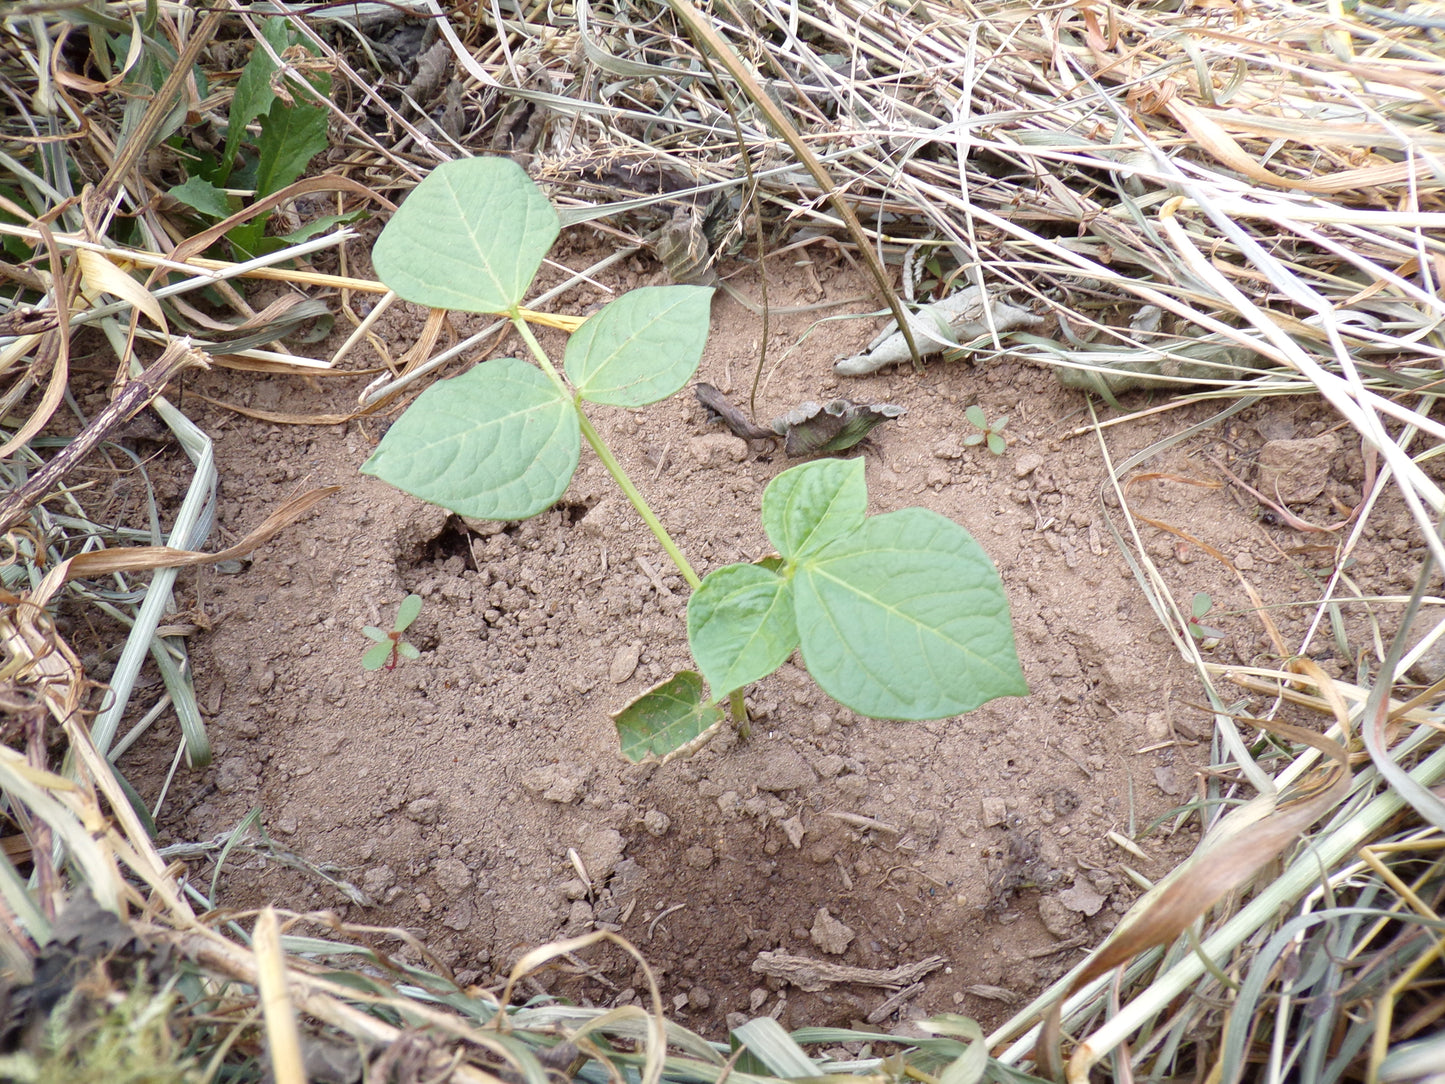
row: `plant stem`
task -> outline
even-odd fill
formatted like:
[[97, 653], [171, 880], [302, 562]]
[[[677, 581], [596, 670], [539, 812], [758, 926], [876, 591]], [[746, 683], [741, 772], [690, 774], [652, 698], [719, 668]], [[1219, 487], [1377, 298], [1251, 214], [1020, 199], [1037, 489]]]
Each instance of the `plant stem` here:
[[[700, 578], [584, 412], [578, 399], [567, 386], [515, 306], [509, 314], [514, 325], [543, 370], [572, 403], [578, 419], [581, 432], [615, 482], [652, 532], [692, 590], [696, 591], [701, 585]], [[748, 717], [742, 689], [729, 693], [729, 711], [743, 738], [748, 736]]]
[[580, 404], [551, 363], [529, 327], [515, 307], [510, 313], [513, 323], [544, 371], [572, 402], [580, 424], [581, 432], [611, 476], [657, 539], [693, 591], [698, 590], [702, 581], [583, 411]]
[[701, 587], [701, 580], [634, 484], [582, 410], [580, 404], [576, 404], [577, 413], [583, 435], [608, 471], [672, 560], [693, 591]]
[[743, 690], [740, 688], [735, 690], [729, 695], [728, 702], [729, 712], [736, 726], [740, 737], [746, 739], [750, 737], [750, 728]]
[[508, 314], [514, 326], [528, 347], [532, 355], [544, 372], [567, 399], [572, 400], [573, 396], [571, 390], [553, 365], [523, 317], [518, 306], [513, 305]]

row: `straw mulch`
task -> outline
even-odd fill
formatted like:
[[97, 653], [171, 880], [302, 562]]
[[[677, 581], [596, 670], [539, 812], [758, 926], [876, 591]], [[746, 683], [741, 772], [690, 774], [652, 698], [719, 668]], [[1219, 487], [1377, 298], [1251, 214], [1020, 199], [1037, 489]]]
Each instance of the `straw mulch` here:
[[[210, 1079], [223, 1063], [252, 1080], [267, 1060], [279, 1081], [321, 1072], [307, 1058], [370, 1065], [370, 1079], [544, 1080], [549, 1069], [615, 1080], [718, 1080], [732, 1072], [722, 1051], [638, 1009], [606, 1014], [509, 1008], [513, 989], [462, 994], [416, 949], [318, 917], [210, 913], [206, 886], [160, 856], [110, 763], [136, 735], [120, 733], [140, 664], [154, 657], [187, 735], [176, 757], [200, 765], [209, 754], [180, 639], [161, 626], [174, 569], [208, 546], [215, 482], [206, 435], [157, 393], [171, 374], [142, 365], [164, 345], [169, 363], [328, 373], [371, 329], [351, 303], [374, 282], [295, 270], [295, 260], [355, 237], [346, 222], [242, 267], [216, 243], [260, 213], [299, 226], [303, 201], [324, 192], [337, 213], [390, 207], [435, 162], [466, 153], [510, 153], [550, 188], [567, 222], [609, 232], [622, 252], [649, 245], [682, 278], [804, 245], [829, 245], [874, 273], [882, 305], [971, 285], [1047, 318], [1047, 334], [986, 335], [965, 346], [980, 364], [1007, 347], [1109, 402], [1140, 383], [1218, 401], [1225, 415], [1269, 395], [1321, 396], [1354, 431], [1374, 468], [1361, 506], [1320, 536], [1337, 550], [1312, 631], [1349, 599], [1348, 558], [1383, 494], [1398, 491], [1433, 562], [1445, 561], [1437, 526], [1445, 501], [1431, 467], [1445, 430], [1432, 416], [1445, 344], [1445, 43], [1439, 5], [1258, 2], [1178, 4], [717, 3], [704, 15], [688, 4], [319, 5], [298, 18], [287, 92], [326, 110], [331, 143], [304, 180], [206, 223], [169, 194], [236, 98], [239, 70], [264, 36], [263, 13], [253, 9], [25, 0], [0, 13], [0, 242], [4, 505], [0, 779], [8, 823], [0, 880], [0, 965], [27, 1027], [7, 1031], [5, 1073], [37, 1080], [46, 1020], [75, 1037], [103, 1006], [183, 1079]], [[1217, 812], [1243, 797], [1271, 845], [1210, 882], [1199, 862], [1145, 903], [1117, 985], [1084, 971], [1059, 1020], [1071, 1081], [1112, 1055], [1116, 1079], [1439, 1080], [1441, 832], [1440, 688], [1411, 688], [1403, 675], [1425, 646], [1385, 645], [1436, 597], [1437, 573], [1426, 560], [1413, 598], [1374, 601], [1381, 634], [1352, 686], [1315, 672], [1224, 674], [1209, 666], [1136, 534], [1125, 489], [1138, 460], [1110, 465], [1121, 498], [1116, 527], [1139, 577], [1217, 711], [1217, 768], [1202, 817], [1231, 845], [1255, 830]], [[118, 373], [179, 437], [197, 465], [191, 494], [167, 532], [108, 528], [57, 468], [29, 488], [63, 419], [77, 334], [99, 328]], [[960, 1084], [1050, 1061], [1036, 1025], [1076, 982], [1072, 975], [994, 1035], [964, 1053], [967, 1029], [915, 1047], [906, 1064], [866, 1059], [829, 1069]], [[1243, 722], [1224, 711], [1236, 684], [1317, 711], [1331, 726], [1323, 741], [1273, 728], [1297, 759], [1273, 777], [1254, 761]], [[105, 707], [52, 618], [60, 598], [116, 620], [126, 641]], [[361, 398], [319, 422], [385, 407], [451, 358], [436, 321]], [[763, 1023], [743, 1037], [753, 1073], [795, 1076], [825, 1071]], [[334, 356], [313, 359], [279, 340], [325, 312], [357, 328]], [[292, 300], [257, 313], [245, 300], [246, 278], [290, 282]], [[87, 944], [74, 920], [102, 912], [127, 923]], [[204, 286], [235, 312], [219, 322], [185, 300]], [[252, 546], [304, 513], [309, 494], [258, 528]], [[1248, 883], [1279, 851], [1285, 860], [1269, 883]], [[579, 947], [540, 949], [517, 973]], [[99, 440], [118, 418], [79, 418]], [[1311, 643], [1277, 643], [1281, 655], [1308, 654]]]

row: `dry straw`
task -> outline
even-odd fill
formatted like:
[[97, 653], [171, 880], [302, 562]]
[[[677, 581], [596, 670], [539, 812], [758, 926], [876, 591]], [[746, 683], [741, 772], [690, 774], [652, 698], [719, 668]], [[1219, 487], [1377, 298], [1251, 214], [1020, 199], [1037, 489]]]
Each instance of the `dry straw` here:
[[[268, 1043], [275, 1079], [298, 1079], [343, 1036], [379, 1070], [415, 1079], [543, 1081], [550, 1069], [627, 1082], [745, 1078], [717, 1048], [664, 1020], [655, 988], [650, 1010], [500, 1009], [526, 970], [586, 946], [563, 943], [526, 956], [503, 990], [464, 995], [440, 973], [381, 951], [382, 935], [314, 916], [200, 914], [214, 904], [160, 857], [107, 756], [132, 744], [120, 721], [176, 708], [191, 764], [209, 755], [180, 637], [164, 634], [172, 567], [201, 559], [216, 509], [209, 440], [144, 374], [188, 336], [203, 360], [235, 371], [356, 376], [363, 357], [378, 361], [359, 404], [314, 417], [253, 413], [280, 422], [338, 423], [391, 406], [493, 332], [461, 340], [437, 317], [417, 343], [392, 346], [376, 332], [391, 299], [350, 267], [354, 225], [245, 261], [201, 255], [247, 219], [324, 198], [332, 212], [387, 209], [434, 163], [464, 153], [512, 153], [549, 187], [566, 221], [613, 239], [621, 255], [661, 243], [678, 222], [702, 260], [824, 245], [872, 270], [883, 307], [896, 307], [922, 265], [1052, 318], [1050, 336], [988, 334], [971, 347], [979, 364], [1006, 348], [1113, 404], [1131, 382], [1179, 392], [1174, 403], [1214, 399], [1220, 415], [1118, 464], [1108, 438], [1130, 415], [1091, 425], [1110, 479], [1100, 503], [1160, 621], [1195, 668], [1216, 727], [1201, 854], [1146, 897], [1119, 937], [988, 1039], [994, 1079], [1013, 1079], [1036, 1059], [1079, 1083], [1107, 1057], [1118, 1080], [1426, 1080], [1445, 1060], [1439, 1033], [1441, 780], [1439, 688], [1413, 688], [1403, 676], [1445, 624], [1412, 646], [1401, 636], [1424, 606], [1438, 616], [1441, 423], [1432, 416], [1445, 354], [1445, 75], [1439, 14], [1428, 5], [1300, 3], [1109, 4], [778, 2], [446, 5], [410, 0], [438, 32], [405, 80], [379, 71], [376, 28], [408, 3], [324, 5], [20, 1], [0, 12], [0, 274], [10, 287], [0, 306], [0, 464], [7, 490], [0, 682], [9, 748], [0, 749], [0, 783], [17, 841], [0, 864], [0, 959], [10, 980], [27, 980], [36, 955], [82, 890], [191, 970], [192, 1012], [170, 1015], [211, 1073]], [[1144, 532], [1178, 528], [1134, 515], [1129, 493], [1146, 458], [1271, 395], [1316, 395], [1335, 410], [1371, 466], [1360, 505], [1338, 524], [1290, 524], [1334, 547], [1332, 567], [1300, 640], [1284, 642], [1262, 585], [1235, 569], [1280, 657], [1308, 656], [1325, 637], [1343, 638], [1342, 609], [1366, 613], [1373, 627], [1353, 683], [1305, 667], [1223, 672], [1204, 658]], [[266, 45], [260, 20], [289, 12], [337, 89], [323, 101], [333, 142], [306, 178], [203, 229], [167, 195], [175, 120], [225, 119], [241, 57]], [[196, 477], [174, 524], [114, 530], [79, 479], [98, 468], [40, 454], [67, 411], [75, 336], [96, 327], [135, 403], [149, 402], [193, 459]], [[1367, 598], [1351, 580], [1348, 563], [1381, 501], [1400, 499], [1426, 559], [1411, 598]], [[97, 699], [43, 606], [64, 592], [131, 628], [109, 694], [89, 733], [80, 723]], [[983, 1060], [950, 1037], [914, 1047], [908, 1075], [967, 1084]], [[759, 1021], [742, 1035], [760, 1073], [824, 1071], [783, 1034]], [[1320, 715], [1324, 738], [1234, 712], [1235, 689]], [[297, 355], [283, 340], [325, 313], [355, 329], [331, 358]], [[166, 679], [162, 701], [132, 705], [133, 678], [149, 656]], [[246, 540], [255, 546], [323, 496], [303, 494]], [[1253, 759], [1255, 725], [1293, 756], [1287, 768]], [[1254, 839], [1256, 854], [1219, 866], [1220, 840]], [[45, 734], [58, 727], [69, 741], [65, 765], [47, 763]], [[562, 270], [558, 297], [604, 264]], [[875, 1059], [831, 1068], [870, 1075], [900, 1068]], [[188, 298], [204, 288], [230, 312], [220, 319]], [[1246, 817], [1209, 813], [1253, 793]], [[80, 416], [75, 427], [102, 441], [108, 423]], [[248, 282], [276, 291], [258, 311]], [[1250, 881], [1278, 853], [1279, 873]]]

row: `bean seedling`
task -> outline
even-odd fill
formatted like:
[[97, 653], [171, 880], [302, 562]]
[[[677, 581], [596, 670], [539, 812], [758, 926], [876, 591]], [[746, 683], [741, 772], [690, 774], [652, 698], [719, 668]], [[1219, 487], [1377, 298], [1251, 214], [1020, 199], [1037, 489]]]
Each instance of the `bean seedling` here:
[[995, 455], [1000, 456], [1006, 452], [1008, 443], [1002, 433], [1009, 419], [1007, 415], [1001, 417], [992, 422], [988, 420], [984, 411], [980, 406], [974, 404], [967, 407], [965, 411], [966, 418], [979, 432], [969, 433], [963, 437], [963, 444], [970, 446], [986, 443], [988, 450]]
[[401, 656], [415, 661], [420, 655], [419, 649], [402, 638], [402, 634], [415, 621], [421, 610], [423, 603], [422, 597], [416, 594], [409, 594], [400, 604], [392, 629], [388, 631], [374, 626], [365, 626], [362, 631], [365, 636], [377, 642], [363, 654], [362, 665], [368, 672], [380, 669], [394, 670]]
[[927, 719], [961, 714], [997, 696], [1026, 694], [1001, 581], [987, 555], [963, 528], [936, 513], [916, 508], [868, 517], [863, 462], [822, 459], [787, 471], [768, 484], [762, 503], [762, 525], [781, 556], [750, 565], [729, 565], [700, 578], [589, 419], [583, 403], [632, 409], [665, 400], [693, 379], [709, 329], [711, 288], [682, 285], [638, 288], [618, 298], [575, 327], [558, 369], [534, 336], [521, 303], [561, 225], [547, 198], [509, 158], [478, 158], [446, 162], [419, 184], [388, 223], [373, 249], [373, 265], [382, 281], [404, 299], [435, 308], [507, 315], [533, 359], [493, 359], [426, 389], [390, 429], [361, 470], [462, 516], [513, 521], [541, 513], [561, 497], [574, 475], [584, 438], [694, 592], [688, 608], [689, 646], [701, 672], [685, 671], [649, 691], [614, 716], [625, 756], [637, 760], [693, 747], [724, 723], [724, 700], [739, 726], [745, 722], [741, 688], [778, 668], [797, 649], [820, 687], [849, 708], [878, 718]]

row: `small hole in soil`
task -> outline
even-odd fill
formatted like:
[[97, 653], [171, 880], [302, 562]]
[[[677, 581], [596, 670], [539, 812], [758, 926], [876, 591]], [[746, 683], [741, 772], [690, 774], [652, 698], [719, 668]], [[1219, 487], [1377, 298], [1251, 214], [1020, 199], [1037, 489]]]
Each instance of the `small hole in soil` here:
[[556, 510], [560, 517], [560, 524], [566, 526], [574, 526], [583, 519], [592, 508], [592, 503], [582, 502], [563, 502], [557, 506]]
[[458, 516], [449, 516], [440, 532], [422, 548], [421, 563], [435, 563], [440, 564], [453, 557], [460, 557], [464, 563], [464, 567], [475, 569], [475, 564], [471, 551], [471, 533]]

